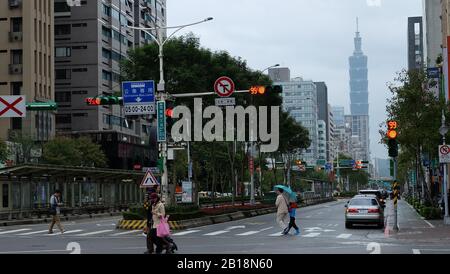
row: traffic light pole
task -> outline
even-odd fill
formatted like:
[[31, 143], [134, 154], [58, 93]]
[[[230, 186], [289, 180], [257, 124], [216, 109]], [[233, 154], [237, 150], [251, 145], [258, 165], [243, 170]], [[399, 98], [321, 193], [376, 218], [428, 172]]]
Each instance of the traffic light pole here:
[[399, 191], [396, 186], [398, 184], [397, 182], [397, 178], [398, 166], [397, 157], [393, 157], [394, 165], [394, 222], [393, 229], [394, 231], [398, 231], [399, 230], [398, 223], [398, 199]]

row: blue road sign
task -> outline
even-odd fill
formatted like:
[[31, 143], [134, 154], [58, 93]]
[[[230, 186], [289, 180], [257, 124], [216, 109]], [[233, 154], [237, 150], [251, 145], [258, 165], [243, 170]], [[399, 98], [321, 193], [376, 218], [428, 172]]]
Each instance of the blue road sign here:
[[434, 68], [428, 68], [427, 71], [427, 77], [431, 79], [439, 79], [440, 77], [440, 69], [436, 67]]
[[157, 126], [158, 124], [157, 133], [157, 141], [160, 142], [165, 142], [167, 138], [166, 133], [166, 118], [165, 113], [166, 109], [166, 105], [165, 101], [158, 101], [157, 104]]
[[327, 163], [326, 162], [325, 167], [327, 170], [331, 170], [332, 168], [332, 167], [331, 163]]
[[155, 114], [155, 83], [152, 79], [148, 81], [136, 81], [122, 82], [122, 91], [123, 99], [124, 103], [125, 115], [138, 115]]

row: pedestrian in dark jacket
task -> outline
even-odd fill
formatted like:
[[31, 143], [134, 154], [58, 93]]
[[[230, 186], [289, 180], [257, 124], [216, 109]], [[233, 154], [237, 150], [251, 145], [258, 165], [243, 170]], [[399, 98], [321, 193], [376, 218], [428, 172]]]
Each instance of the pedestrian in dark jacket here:
[[293, 202], [291, 202], [289, 208], [289, 212], [290, 220], [288, 228], [284, 231], [285, 236], [287, 234], [288, 234], [291, 228], [294, 228], [296, 232], [295, 231], [295, 235], [299, 235], [300, 233], [300, 231], [295, 222], [296, 216], [296, 210], [298, 207], [297, 203]]

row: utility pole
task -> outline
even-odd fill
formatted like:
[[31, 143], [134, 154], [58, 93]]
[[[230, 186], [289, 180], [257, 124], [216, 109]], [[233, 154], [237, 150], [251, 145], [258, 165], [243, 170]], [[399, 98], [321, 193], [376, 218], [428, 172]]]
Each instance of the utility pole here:
[[[448, 191], [447, 187], [448, 183], [447, 172], [447, 165], [448, 163], [444, 161], [440, 161], [443, 165], [444, 170], [443, 183], [443, 189], [444, 209], [445, 213], [444, 218], [444, 224], [446, 225], [450, 225], [450, 221], [448, 200]], [[445, 135], [446, 135], [448, 131], [448, 127], [446, 126], [446, 122], [444, 110], [442, 110], [442, 117], [441, 121], [442, 123], [441, 127], [439, 131], [443, 138], [443, 146], [439, 149], [441, 154], [444, 149], [445, 146], [446, 148], [446, 140]]]

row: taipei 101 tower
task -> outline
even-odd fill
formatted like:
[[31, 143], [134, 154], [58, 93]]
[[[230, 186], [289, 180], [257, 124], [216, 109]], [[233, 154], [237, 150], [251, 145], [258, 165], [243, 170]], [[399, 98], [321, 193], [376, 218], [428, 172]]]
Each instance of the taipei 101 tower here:
[[368, 57], [362, 52], [362, 39], [359, 30], [359, 21], [357, 17], [356, 28], [356, 35], [354, 39], [355, 48], [352, 56], [349, 57], [350, 88], [351, 116], [351, 122], [354, 155], [353, 156], [355, 160], [361, 160], [370, 161], [370, 157], [369, 124], [368, 81]]

